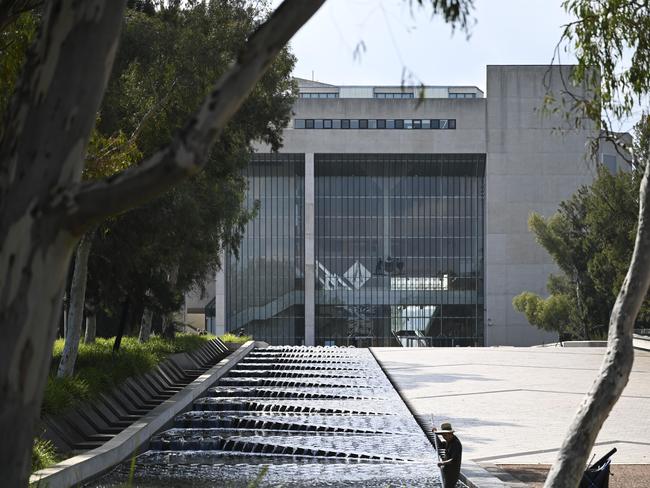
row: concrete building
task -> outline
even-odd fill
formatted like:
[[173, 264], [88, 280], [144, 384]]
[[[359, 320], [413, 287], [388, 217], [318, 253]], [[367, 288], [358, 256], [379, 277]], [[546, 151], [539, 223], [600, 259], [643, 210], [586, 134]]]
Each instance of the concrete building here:
[[[588, 128], [563, 132], [561, 117], [542, 115], [540, 109], [549, 90], [559, 97], [566, 93], [569, 68], [538, 66], [487, 66], [486, 95], [476, 87], [337, 86], [299, 79], [300, 92], [280, 153], [274, 154], [260, 146], [248, 169], [250, 204], [260, 201], [258, 217], [248, 225], [238, 260], [227, 256], [225, 271], [217, 275], [212, 330], [243, 330], [271, 343], [333, 345], [532, 345], [556, 340], [555, 336], [532, 327], [511, 306], [512, 297], [525, 290], [543, 294], [548, 276], [556, 267], [528, 230], [527, 219], [532, 210], [548, 216], [581, 185], [590, 182], [596, 170], [585, 158], [587, 139], [594, 134]], [[600, 155], [603, 162], [616, 168], [616, 155]]]

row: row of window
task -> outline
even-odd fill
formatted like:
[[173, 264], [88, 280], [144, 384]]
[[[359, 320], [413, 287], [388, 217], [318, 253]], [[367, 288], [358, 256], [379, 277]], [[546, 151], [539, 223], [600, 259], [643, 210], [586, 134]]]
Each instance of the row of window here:
[[448, 93], [448, 98], [456, 99], [469, 98], [476, 98], [476, 93]]
[[300, 98], [314, 98], [325, 99], [323, 98], [332, 99], [337, 98], [339, 97], [338, 93], [332, 92], [326, 92], [320, 93], [322, 92], [310, 93], [302, 93], [302, 91], [299, 95]]
[[411, 99], [415, 98], [413, 93], [401, 92], [394, 92], [392, 93], [374, 93], [374, 98], [383, 99]]
[[456, 119], [294, 119], [294, 128], [297, 129], [456, 129]]

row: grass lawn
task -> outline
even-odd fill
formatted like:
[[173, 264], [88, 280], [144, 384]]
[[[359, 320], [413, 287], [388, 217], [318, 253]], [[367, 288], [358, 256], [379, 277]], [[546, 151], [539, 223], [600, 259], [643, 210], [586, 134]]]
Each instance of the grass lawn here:
[[[64, 346], [64, 339], [55, 341], [51, 366], [42, 406], [41, 413], [54, 415], [80, 402], [91, 400], [101, 392], [108, 391], [122, 382], [128, 377], [145, 373], [171, 354], [196, 350], [215, 337], [210, 335], [178, 334], [172, 342], [154, 335], [145, 343], [140, 343], [136, 337], [123, 337], [120, 350], [114, 355], [112, 349], [115, 338], [98, 338], [94, 344], [80, 344], [74, 376], [67, 378], [57, 378], [56, 374]], [[36, 471], [57, 463], [59, 458], [52, 443], [36, 437], [32, 452], [32, 470]]]
[[56, 373], [63, 349], [64, 339], [55, 341], [51, 368], [42, 407], [42, 414], [55, 414], [64, 410], [77, 402], [91, 400], [101, 392], [108, 391], [129, 377], [147, 372], [168, 356], [176, 353], [196, 350], [215, 336], [207, 335], [178, 334], [172, 342], [154, 335], [146, 343], [140, 343], [136, 337], [123, 337], [120, 350], [114, 355], [112, 350], [114, 338], [98, 338], [94, 344], [80, 344], [78, 357], [76, 363], [74, 376], [67, 378], [57, 378]]

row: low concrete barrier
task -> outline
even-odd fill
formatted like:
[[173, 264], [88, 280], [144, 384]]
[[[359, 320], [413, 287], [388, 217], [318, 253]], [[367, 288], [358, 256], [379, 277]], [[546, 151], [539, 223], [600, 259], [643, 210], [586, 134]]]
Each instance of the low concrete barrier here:
[[221, 377], [231, 369], [254, 348], [264, 348], [269, 345], [263, 342], [249, 341], [204, 373], [182, 390], [158, 406], [100, 447], [65, 460], [51, 467], [35, 472], [30, 478], [30, 485], [49, 488], [65, 488], [76, 485], [96, 476], [128, 458], [147, 442], [151, 436], [161, 429], [179, 413], [189, 406]]
[[642, 335], [637, 334], [633, 334], [633, 345], [635, 349], [643, 350], [646, 351], [650, 351], [650, 337]]

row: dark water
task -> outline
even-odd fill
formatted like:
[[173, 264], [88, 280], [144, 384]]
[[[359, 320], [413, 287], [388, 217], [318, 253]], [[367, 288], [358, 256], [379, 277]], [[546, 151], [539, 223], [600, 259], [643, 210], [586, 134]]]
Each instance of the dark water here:
[[147, 451], [137, 457], [133, 469], [130, 462], [123, 463], [102, 478], [86, 486], [99, 487], [217, 486], [356, 487], [440, 487], [435, 451], [368, 350], [348, 348], [271, 347], [252, 352], [202, 397], [195, 401], [192, 409], [176, 417], [174, 427], [153, 437]]

